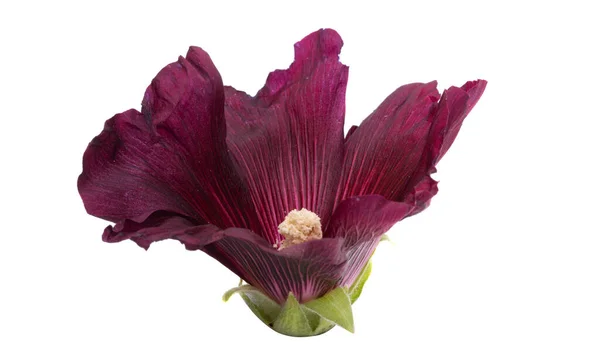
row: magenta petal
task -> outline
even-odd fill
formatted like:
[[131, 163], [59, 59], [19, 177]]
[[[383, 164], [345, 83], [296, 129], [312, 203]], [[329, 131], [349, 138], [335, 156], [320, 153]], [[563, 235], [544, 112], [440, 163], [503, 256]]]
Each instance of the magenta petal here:
[[245, 178], [260, 221], [267, 231], [265, 237], [272, 242], [278, 242], [277, 226], [292, 209], [306, 208], [318, 214], [324, 222], [328, 219], [332, 211], [342, 157], [345, 96], [348, 68], [339, 62], [338, 56], [342, 45], [341, 39], [335, 31], [324, 29], [310, 35], [295, 45], [295, 60], [288, 70], [277, 70], [270, 74], [264, 86], [254, 98], [230, 88], [226, 89], [226, 115], [228, 127], [228, 145], [241, 173]]
[[[191, 231], [183, 235], [173, 237], [185, 243], [188, 250], [201, 249], [223, 264], [245, 281], [259, 289], [274, 300], [283, 304], [291, 291], [300, 302], [309, 301], [322, 295], [338, 286], [344, 272], [346, 259], [342, 253], [343, 238], [338, 238], [314, 240], [279, 251], [273, 248], [268, 241], [246, 229], [230, 228], [212, 236], [213, 241], [208, 241], [204, 230], [197, 236]], [[197, 237], [197, 245], [193, 244]]]
[[427, 138], [430, 128], [430, 113], [439, 97], [435, 81], [427, 84], [413, 84], [402, 86], [393, 93], [357, 128], [349, 135], [345, 145], [345, 155], [343, 167], [343, 175], [337, 194], [337, 200], [341, 201], [351, 196], [377, 194], [394, 201], [403, 190], [414, 171], [419, 165], [423, 152], [427, 146]]
[[386, 232], [397, 222], [410, 215], [415, 206], [411, 204], [390, 201], [379, 195], [366, 195], [368, 196], [352, 197], [347, 199], [338, 206], [325, 231], [325, 236], [329, 238], [344, 237], [345, 239], [343, 248], [347, 255], [348, 263], [341, 286], [348, 286], [352, 284], [371, 256], [377, 246], [382, 235]]

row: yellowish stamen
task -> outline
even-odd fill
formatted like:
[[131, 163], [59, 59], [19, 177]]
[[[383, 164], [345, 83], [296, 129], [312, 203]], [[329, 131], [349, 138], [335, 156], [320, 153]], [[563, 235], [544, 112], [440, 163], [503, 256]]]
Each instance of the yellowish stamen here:
[[278, 227], [278, 232], [285, 237], [280, 248], [284, 248], [303, 243], [310, 240], [322, 238], [321, 222], [319, 216], [313, 212], [303, 208], [300, 211], [295, 209], [289, 212], [282, 223]]

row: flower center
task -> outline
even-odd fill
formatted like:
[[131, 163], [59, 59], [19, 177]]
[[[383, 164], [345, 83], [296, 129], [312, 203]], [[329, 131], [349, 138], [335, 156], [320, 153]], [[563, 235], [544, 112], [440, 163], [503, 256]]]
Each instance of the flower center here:
[[280, 247], [280, 249], [303, 243], [310, 240], [322, 238], [322, 234], [320, 218], [317, 214], [304, 208], [300, 210], [295, 209], [289, 212], [282, 223], [278, 227], [278, 232], [285, 237]]

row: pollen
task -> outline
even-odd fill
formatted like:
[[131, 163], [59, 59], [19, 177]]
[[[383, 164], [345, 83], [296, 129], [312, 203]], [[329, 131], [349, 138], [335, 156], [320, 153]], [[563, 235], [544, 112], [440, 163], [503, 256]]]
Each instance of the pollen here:
[[289, 212], [282, 223], [278, 227], [278, 232], [285, 238], [280, 248], [284, 248], [303, 243], [310, 240], [322, 238], [322, 233], [320, 217], [312, 211], [302, 208], [300, 211], [295, 209]]

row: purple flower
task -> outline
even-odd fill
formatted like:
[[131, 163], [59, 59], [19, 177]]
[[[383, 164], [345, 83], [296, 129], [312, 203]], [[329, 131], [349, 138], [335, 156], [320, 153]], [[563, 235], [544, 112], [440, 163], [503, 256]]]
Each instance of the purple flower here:
[[191, 46], [186, 56], [162, 69], [145, 92], [141, 112], [132, 109], [116, 115], [107, 121], [102, 132], [91, 141], [83, 157], [83, 171], [78, 180], [78, 188], [88, 213], [115, 223], [104, 230], [103, 241], [114, 242], [130, 239], [145, 249], [154, 241], [171, 238], [181, 241], [188, 250], [201, 250], [219, 261], [245, 281], [279, 304], [284, 304], [290, 292], [303, 304], [338, 288], [352, 285], [374, 251], [382, 235], [397, 222], [426, 208], [437, 191], [436, 182], [430, 176], [456, 137], [463, 121], [483, 93], [487, 81], [480, 80], [449, 88], [440, 97], [435, 82], [410, 84], [397, 88], [359, 127], [353, 126], [344, 138], [345, 93], [349, 68], [338, 61], [342, 40], [334, 30], [324, 29], [311, 34], [295, 45], [295, 59], [289, 69], [273, 71], [268, 77], [265, 86], [253, 97], [231, 87], [224, 87], [219, 73], [206, 52]]

